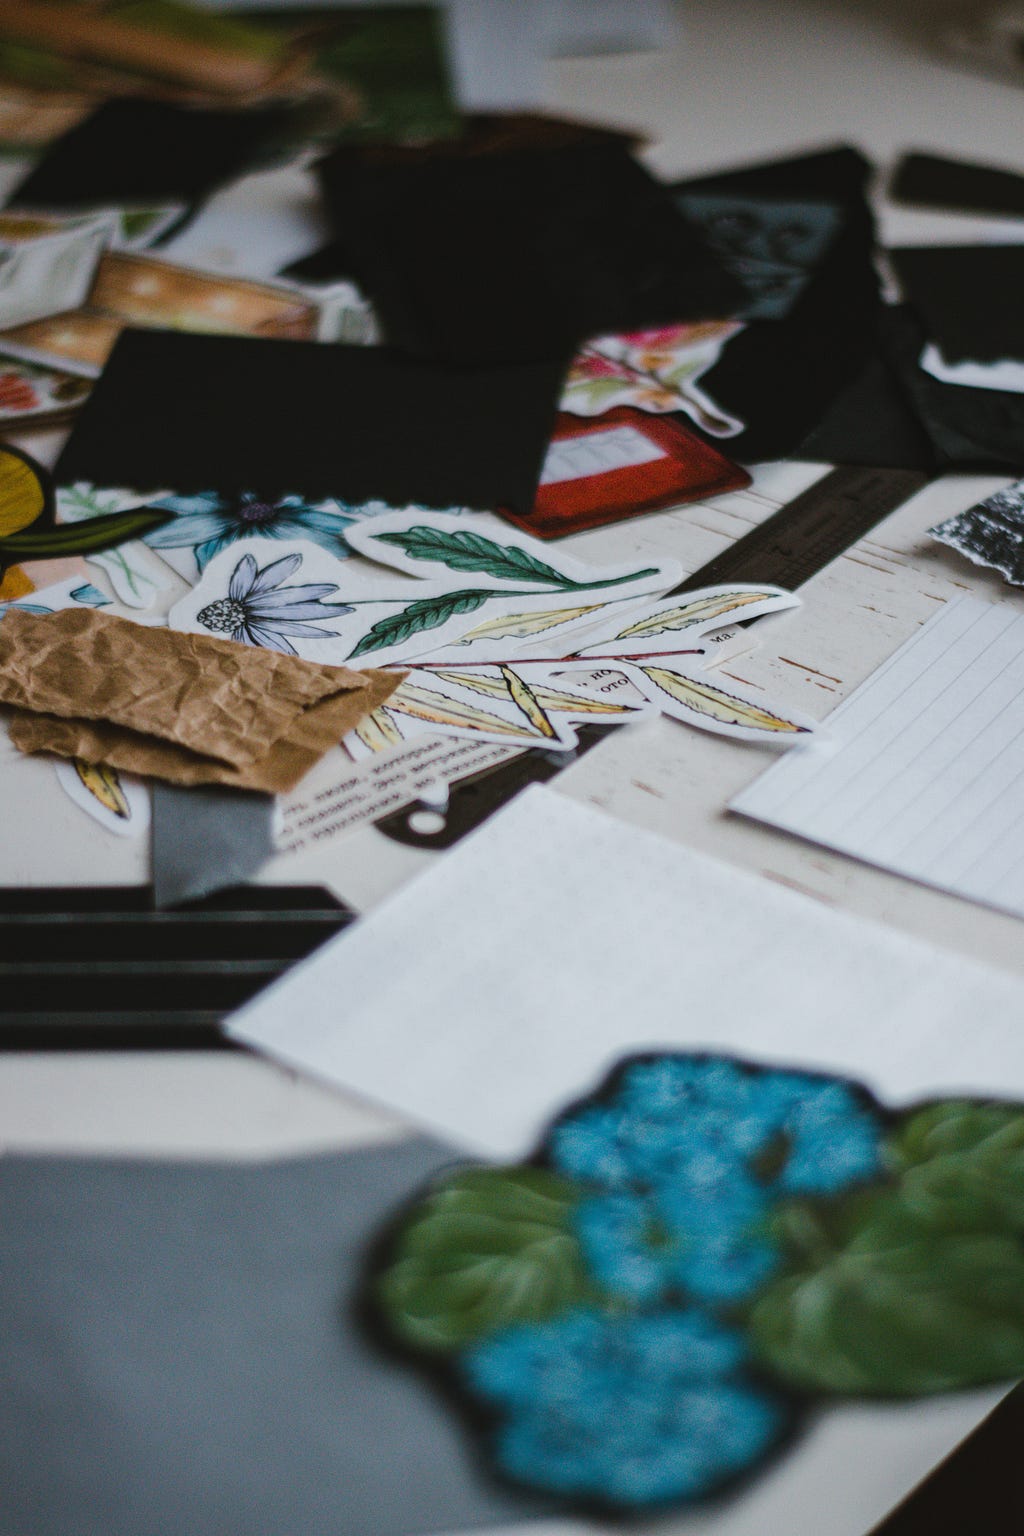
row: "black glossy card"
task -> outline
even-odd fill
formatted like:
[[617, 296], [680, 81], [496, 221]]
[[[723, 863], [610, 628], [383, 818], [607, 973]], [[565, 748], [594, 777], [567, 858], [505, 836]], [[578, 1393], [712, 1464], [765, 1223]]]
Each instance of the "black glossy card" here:
[[912, 247], [893, 249], [889, 253], [907, 299], [920, 314], [930, 340], [938, 346], [947, 364], [964, 361], [993, 362], [1007, 358], [1024, 358], [1024, 244], [944, 247]]
[[873, 261], [874, 225], [864, 192], [872, 168], [856, 150], [841, 147], [677, 184], [676, 193], [817, 201], [839, 208], [840, 225], [784, 319], [753, 321], [727, 345], [718, 363], [702, 377], [701, 386], [718, 404], [747, 423], [747, 430], [729, 440], [729, 455], [745, 463], [788, 456], [820, 420], [834, 399], [858, 376], [870, 356], [880, 297]]
[[366, 164], [341, 151], [321, 161], [318, 172], [336, 232], [344, 240], [356, 277], [374, 302], [389, 342], [419, 356], [463, 362], [561, 356], [587, 336], [663, 323], [730, 315], [742, 301], [742, 290], [675, 206], [668, 193], [620, 145], [585, 144], [475, 157], [439, 156], [424, 163]]
[[832, 463], [920, 469], [935, 473], [955, 469], [1012, 473], [1020, 473], [1024, 438], [1024, 394], [943, 383], [921, 369], [919, 359], [927, 338], [921, 321], [908, 305], [882, 306], [870, 355], [852, 384], [832, 404], [819, 423], [800, 445], [796, 457]]
[[1005, 169], [972, 163], [919, 151], [907, 153], [898, 164], [889, 187], [889, 196], [894, 201], [915, 206], [1004, 217], [1024, 217], [1024, 176]]
[[242, 111], [188, 108], [149, 100], [123, 99], [106, 102], [49, 148], [11, 199], [11, 206], [70, 207], [168, 202], [197, 203], [216, 187], [249, 169], [284, 135], [295, 114], [281, 106]]
[[286, 341], [128, 330], [121, 336], [55, 468], [58, 484], [77, 480], [188, 492], [209, 489], [338, 498], [351, 503], [379, 499], [393, 505], [531, 509], [565, 371], [563, 362], [496, 368], [448, 369], [412, 360], [386, 349]]

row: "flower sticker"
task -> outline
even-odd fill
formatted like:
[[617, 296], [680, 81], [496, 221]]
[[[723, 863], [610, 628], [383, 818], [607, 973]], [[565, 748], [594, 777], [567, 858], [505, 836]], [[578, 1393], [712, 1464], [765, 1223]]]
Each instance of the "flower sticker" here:
[[1024, 1104], [947, 1098], [893, 1112], [848, 1078], [695, 1052], [662, 1052], [626, 1058], [599, 1087], [558, 1115], [529, 1162], [447, 1171], [402, 1212], [374, 1261], [372, 1296], [392, 1337], [461, 1393], [491, 1465], [506, 1478], [588, 1510], [643, 1511], [707, 1500], [764, 1469], [814, 1411], [850, 1397], [889, 1400], [1015, 1380], [1024, 1372]]
[[336, 555], [348, 553], [343, 534], [354, 518], [336, 502], [311, 504], [296, 494], [273, 500], [246, 491], [235, 497], [222, 496], [211, 490], [190, 496], [169, 495], [152, 504], [176, 515], [145, 540], [154, 549], [192, 548], [201, 572], [216, 554], [236, 541], [257, 536], [280, 539], [305, 538]]
[[295, 552], [260, 568], [254, 556], [247, 553], [239, 560], [230, 578], [226, 596], [208, 603], [197, 615], [198, 623], [210, 632], [248, 645], [274, 649], [293, 655], [298, 654], [288, 637], [319, 639], [335, 636], [336, 631], [317, 629], [316, 624], [352, 611], [348, 604], [327, 604], [323, 600], [338, 590], [334, 584], [324, 583], [284, 586], [287, 579], [298, 571], [304, 557]]

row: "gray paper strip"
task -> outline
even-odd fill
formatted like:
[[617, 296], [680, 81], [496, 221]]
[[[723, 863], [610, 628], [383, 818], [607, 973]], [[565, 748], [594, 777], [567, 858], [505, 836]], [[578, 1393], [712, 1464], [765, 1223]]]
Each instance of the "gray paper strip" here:
[[197, 899], [224, 888], [247, 883], [273, 853], [272, 821], [274, 797], [268, 794], [219, 786], [182, 787], [154, 782], [152, 798], [152, 878], [155, 906], [162, 908]]
[[359, 1328], [358, 1305], [366, 1250], [383, 1223], [456, 1155], [437, 1142], [420, 1140], [260, 1166], [38, 1157], [0, 1159], [0, 1536], [398, 1536], [511, 1524], [543, 1514], [540, 1504], [501, 1489], [478, 1470], [466, 1432], [422, 1378], [380, 1351]]

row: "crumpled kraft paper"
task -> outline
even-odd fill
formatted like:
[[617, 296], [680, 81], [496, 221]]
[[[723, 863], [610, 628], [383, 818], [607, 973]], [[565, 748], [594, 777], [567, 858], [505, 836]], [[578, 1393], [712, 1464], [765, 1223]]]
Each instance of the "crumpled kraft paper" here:
[[331, 666], [224, 640], [139, 625], [91, 610], [71, 609], [44, 616], [13, 609], [0, 626], [0, 701], [13, 707], [10, 738], [22, 752], [52, 752], [179, 784], [220, 783], [278, 793], [289, 789], [365, 715], [379, 706], [398, 687], [402, 673]]

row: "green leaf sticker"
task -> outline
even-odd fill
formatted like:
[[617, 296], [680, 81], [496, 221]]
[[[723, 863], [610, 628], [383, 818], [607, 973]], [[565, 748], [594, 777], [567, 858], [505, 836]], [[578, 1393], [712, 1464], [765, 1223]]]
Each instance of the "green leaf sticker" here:
[[1018, 1106], [964, 1101], [942, 1101], [908, 1116], [893, 1141], [891, 1157], [901, 1175], [901, 1188], [906, 1199], [921, 1216], [951, 1230], [1006, 1230], [1024, 1236], [1024, 1115]]
[[830, 1212], [794, 1205], [778, 1213], [778, 1230], [792, 1257], [788, 1269], [756, 1300], [748, 1321], [760, 1361], [798, 1389], [832, 1393], [904, 1395], [956, 1390], [1024, 1374], [1024, 1115], [1017, 1106], [946, 1100], [910, 1114], [894, 1132], [888, 1153], [895, 1185], [845, 1200]]
[[560, 587], [577, 585], [554, 568], [515, 545], [503, 545], [470, 530], [446, 531], [427, 526], [416, 526], [406, 530], [376, 535], [377, 542], [398, 547], [410, 559], [439, 562], [451, 569], [466, 572], [482, 572], [496, 579], [510, 581], [540, 580]]
[[547, 1171], [531, 1167], [462, 1170], [439, 1185], [418, 1206], [398, 1237], [394, 1260], [378, 1281], [377, 1297], [395, 1334], [416, 1348], [437, 1352], [453, 1351], [482, 1336], [516, 1322], [537, 1322], [550, 1318], [590, 1293], [569, 1218], [579, 1195], [571, 1183]]
[[361, 639], [351, 653], [351, 659], [402, 642], [418, 633], [439, 627], [455, 616], [474, 611], [497, 594], [489, 590], [464, 589], [415, 601], [397, 613], [379, 621]]
[[791, 1387], [812, 1393], [901, 1396], [949, 1391], [1017, 1377], [1024, 1373], [1024, 1249], [1015, 1237], [998, 1233], [969, 1232], [956, 1235], [920, 1219], [897, 1192], [879, 1197], [833, 1253], [770, 1285], [751, 1310], [748, 1326], [756, 1357]]

